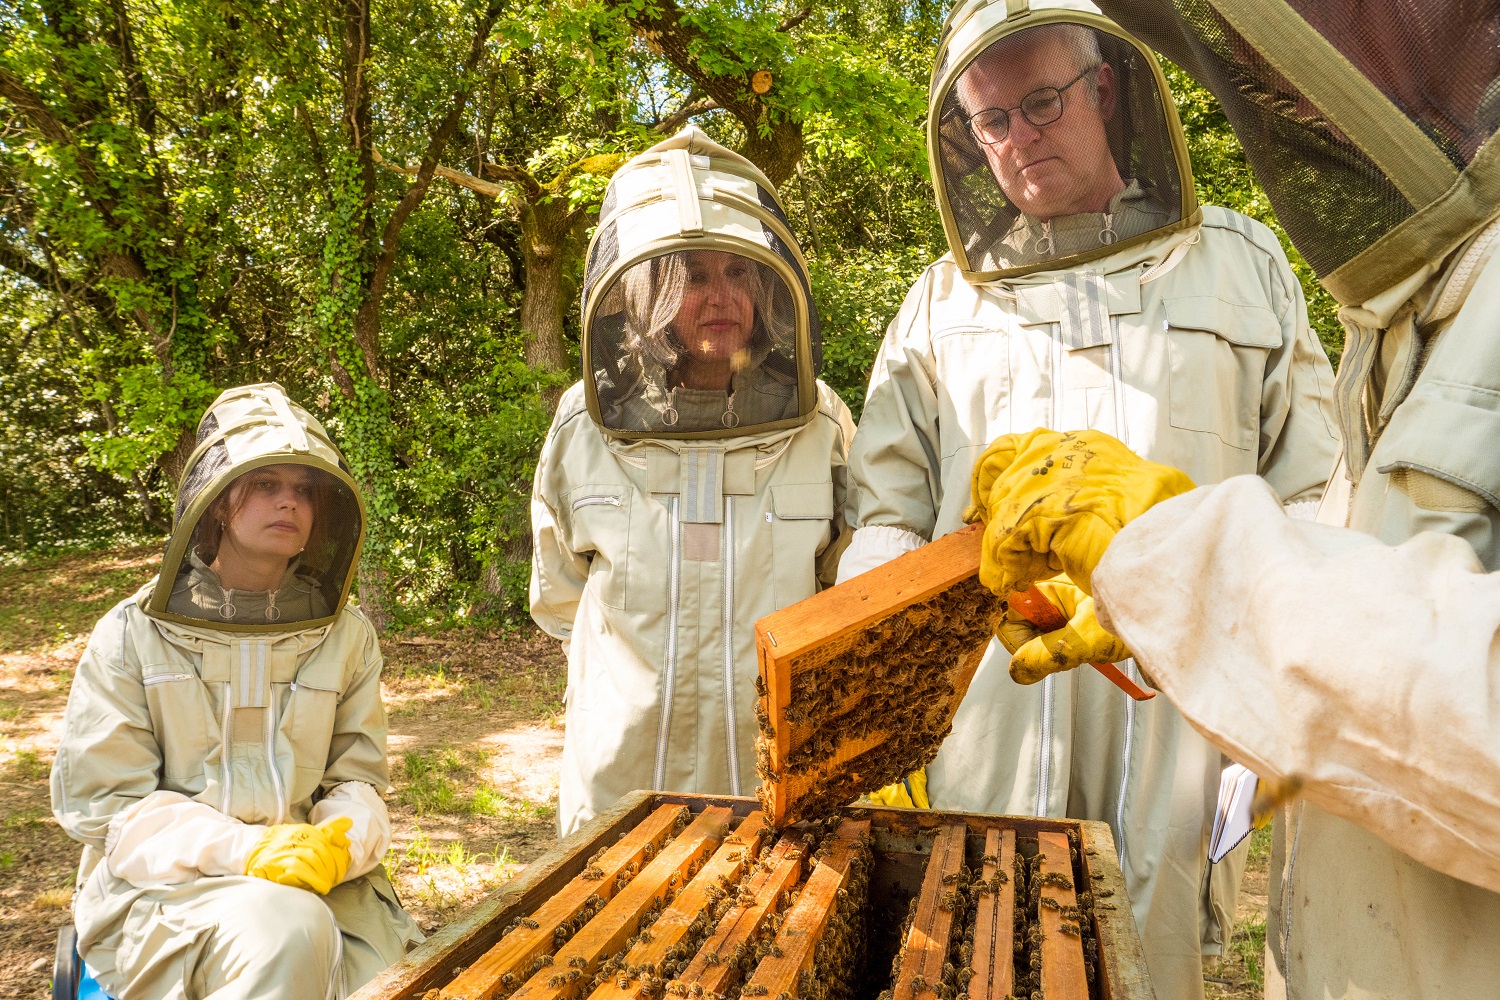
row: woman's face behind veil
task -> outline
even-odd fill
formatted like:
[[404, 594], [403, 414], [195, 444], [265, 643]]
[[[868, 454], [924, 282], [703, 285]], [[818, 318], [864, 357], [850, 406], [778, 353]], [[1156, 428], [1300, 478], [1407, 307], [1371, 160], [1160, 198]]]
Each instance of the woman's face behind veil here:
[[755, 328], [755, 305], [760, 283], [759, 271], [751, 260], [734, 253], [708, 250], [696, 250], [684, 253], [687, 275], [680, 305], [673, 326], [686, 351], [688, 367], [723, 368], [726, 385], [728, 372], [745, 368], [749, 361], [748, 346]]
[[249, 559], [293, 559], [306, 548], [314, 526], [319, 472], [302, 465], [279, 464], [261, 467], [239, 477], [224, 491], [228, 501], [218, 553], [219, 560]]

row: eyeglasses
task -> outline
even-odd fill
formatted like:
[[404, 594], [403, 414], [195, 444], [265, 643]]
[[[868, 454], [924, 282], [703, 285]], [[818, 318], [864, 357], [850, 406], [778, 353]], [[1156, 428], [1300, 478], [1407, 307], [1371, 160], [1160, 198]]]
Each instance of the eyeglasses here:
[[978, 141], [988, 146], [1004, 141], [1010, 132], [1010, 114], [1018, 110], [1029, 125], [1038, 128], [1052, 124], [1061, 118], [1064, 110], [1062, 94], [1099, 68], [1096, 64], [1084, 70], [1070, 82], [1060, 87], [1041, 87], [1027, 94], [1018, 106], [1007, 109], [993, 108], [980, 111], [969, 117], [967, 123]]

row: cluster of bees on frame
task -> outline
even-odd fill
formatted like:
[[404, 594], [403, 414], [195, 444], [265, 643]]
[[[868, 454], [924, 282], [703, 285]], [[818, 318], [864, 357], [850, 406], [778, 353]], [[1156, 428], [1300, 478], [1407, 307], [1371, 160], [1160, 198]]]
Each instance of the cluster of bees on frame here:
[[[836, 640], [793, 662], [792, 695], [781, 720], [791, 735], [790, 748], [780, 768], [774, 767], [771, 747], [777, 735], [768, 714], [767, 691], [759, 676], [757, 769], [762, 782], [759, 793], [768, 808], [773, 786], [785, 782], [795, 786], [801, 815], [821, 815], [847, 803], [866, 791], [889, 784], [929, 762], [951, 729], [953, 675], [963, 657], [987, 645], [1004, 613], [1005, 604], [973, 577], [848, 636]], [[874, 742], [872, 747], [831, 770], [828, 762], [837, 758], [842, 745], [848, 742]], [[896, 711], [903, 712], [898, 724], [893, 724]]]
[[[911, 978], [912, 996], [918, 1000], [970, 1000], [969, 987], [976, 970], [975, 935], [982, 894], [999, 892], [1009, 881], [1016, 886], [1012, 942], [1013, 984], [1008, 1000], [1044, 1000], [1041, 984], [1042, 942], [1041, 911], [1047, 907], [1061, 913], [1060, 931], [1065, 935], [1080, 939], [1090, 996], [1098, 996], [1098, 945], [1093, 932], [1093, 909], [1114, 909], [1113, 903], [1102, 898], [1114, 895], [1109, 888], [1082, 888], [1076, 893], [1077, 905], [1063, 905], [1041, 890], [1048, 887], [1073, 890], [1073, 882], [1059, 873], [1042, 871], [1046, 856], [1036, 850], [1033, 840], [1028, 850], [1017, 850], [1010, 871], [998, 866], [999, 858], [983, 854], [980, 865], [996, 864], [993, 878], [982, 879], [982, 868], [962, 868], [944, 878], [939, 908], [954, 912], [947, 955], [940, 978], [930, 982], [919, 975]], [[913, 895], [897, 940], [905, 943], [920, 902]], [[904, 954], [899, 949], [892, 963], [890, 983], [894, 985], [900, 976]], [[1078, 840], [1069, 838], [1075, 871], [1085, 870], [1077, 864]], [[894, 1000], [892, 988], [881, 992], [877, 1000]], [[1104, 875], [1095, 872], [1093, 879], [1104, 880]]]

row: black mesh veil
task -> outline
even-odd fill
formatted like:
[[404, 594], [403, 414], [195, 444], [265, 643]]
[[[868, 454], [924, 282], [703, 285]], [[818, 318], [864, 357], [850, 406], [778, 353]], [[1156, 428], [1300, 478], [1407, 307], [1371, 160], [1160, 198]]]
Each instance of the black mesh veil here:
[[929, 137], [939, 204], [954, 254], [964, 272], [988, 278], [1071, 265], [1114, 252], [1117, 245], [1178, 229], [1195, 209], [1180, 131], [1163, 79], [1151, 56], [1128, 40], [1093, 24], [1068, 21], [1053, 13], [1019, 28], [1003, 22], [983, 32], [962, 23], [948, 34], [932, 84]]
[[753, 163], [691, 126], [627, 161], [611, 178], [584, 270], [582, 294], [582, 367], [589, 416], [613, 437], [707, 439], [793, 429], [814, 418], [818, 405], [817, 374], [821, 361], [820, 322], [812, 297], [807, 267], [771, 183]]
[[624, 267], [599, 294], [601, 299], [591, 314], [588, 357], [602, 425], [609, 430], [637, 433], [752, 432], [758, 426], [794, 419], [799, 415], [798, 371], [799, 325], [795, 297], [773, 264], [725, 249], [696, 249], [664, 252]]
[[[1423, 263], [1418, 247], [1437, 248], [1460, 237], [1494, 207], [1493, 198], [1476, 198], [1456, 181], [1471, 167], [1493, 170], [1484, 153], [1500, 120], [1500, 3], [1495, 0], [1294, 0], [1271, 3], [1242, 0], [1099, 0], [1105, 13], [1198, 78], [1221, 102], [1288, 235], [1324, 281], [1371, 246], [1391, 234], [1441, 199], [1439, 231], [1410, 242], [1416, 254], [1405, 273]], [[1348, 292], [1368, 283], [1392, 280], [1383, 273], [1349, 283]], [[1453, 204], [1467, 197], [1473, 202], [1469, 209]], [[1481, 186], [1472, 176], [1468, 188]]]
[[340, 612], [352, 588], [364, 532], [364, 507], [342, 458], [321, 424], [272, 382], [225, 390], [199, 423], [197, 447], [186, 465], [176, 500], [173, 529], [164, 554], [161, 573], [147, 603], [148, 614], [170, 621], [236, 632], [276, 632], [328, 623]]

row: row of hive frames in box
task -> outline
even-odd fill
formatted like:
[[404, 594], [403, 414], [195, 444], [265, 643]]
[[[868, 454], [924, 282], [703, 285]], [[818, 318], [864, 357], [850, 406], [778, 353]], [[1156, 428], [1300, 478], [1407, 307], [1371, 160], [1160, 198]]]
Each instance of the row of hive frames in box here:
[[507, 927], [498, 943], [446, 985], [427, 992], [427, 1000], [510, 998], [514, 1000], [659, 1000], [666, 997], [842, 1000], [879, 994], [886, 1000], [998, 1000], [1008, 996], [1054, 1000], [1099, 996], [1093, 894], [1087, 885], [1075, 833], [1041, 831], [1024, 837], [1000, 824], [982, 831], [983, 854], [966, 865], [969, 830], [962, 822], [939, 826], [928, 835], [919, 892], [903, 894], [896, 885], [875, 887], [878, 905], [870, 905], [873, 842], [870, 819], [845, 817], [792, 828], [777, 835], [758, 811], [736, 821], [730, 809], [711, 805], [694, 817], [686, 806], [664, 804], [596, 856], [567, 885]]

